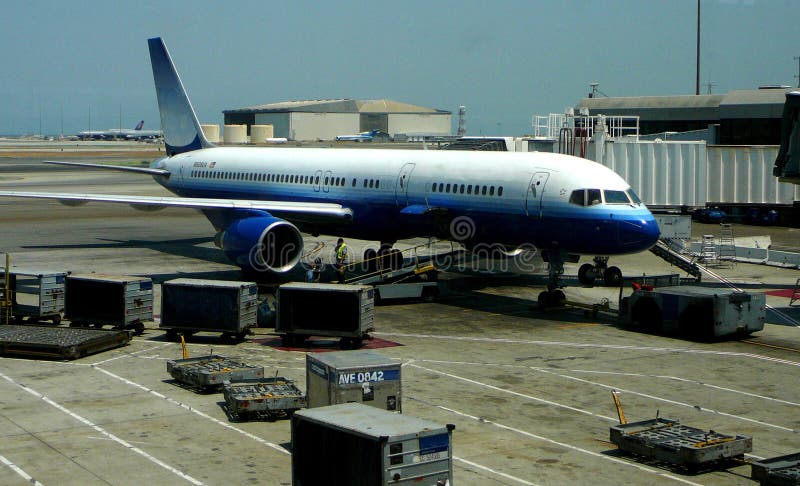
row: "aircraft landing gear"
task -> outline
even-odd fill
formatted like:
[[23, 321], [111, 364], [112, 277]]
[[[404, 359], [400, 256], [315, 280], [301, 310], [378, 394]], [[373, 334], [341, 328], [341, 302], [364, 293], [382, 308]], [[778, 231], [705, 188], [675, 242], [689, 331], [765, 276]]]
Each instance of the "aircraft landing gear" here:
[[619, 286], [622, 280], [622, 272], [617, 266], [607, 266], [608, 261], [608, 257], [599, 256], [595, 256], [593, 260], [594, 264], [585, 263], [579, 268], [578, 275], [578, 279], [582, 285], [592, 285], [597, 278], [601, 278], [606, 286], [616, 287]]
[[559, 252], [552, 252], [549, 256], [548, 275], [549, 281], [547, 286], [547, 290], [540, 293], [537, 300], [539, 308], [543, 309], [549, 307], [557, 307], [563, 305], [566, 299], [564, 292], [560, 290], [561, 286], [559, 280], [564, 271], [564, 262], [563, 255]]

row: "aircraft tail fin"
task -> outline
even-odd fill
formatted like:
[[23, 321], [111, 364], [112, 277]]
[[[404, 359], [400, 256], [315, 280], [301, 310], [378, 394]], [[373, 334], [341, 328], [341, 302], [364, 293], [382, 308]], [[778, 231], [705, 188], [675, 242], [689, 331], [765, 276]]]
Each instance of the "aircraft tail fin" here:
[[152, 68], [166, 150], [168, 156], [214, 146], [204, 136], [196, 115], [167, 49], [161, 37], [148, 39]]
[[144, 121], [145, 120], [141, 120], [135, 127], [134, 130], [137, 131], [141, 131], [143, 127]]

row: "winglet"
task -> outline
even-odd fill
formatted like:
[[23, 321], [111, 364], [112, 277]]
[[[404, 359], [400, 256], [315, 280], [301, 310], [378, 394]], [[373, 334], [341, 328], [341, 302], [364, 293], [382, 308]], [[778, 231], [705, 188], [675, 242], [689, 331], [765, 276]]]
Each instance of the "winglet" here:
[[148, 39], [148, 43], [163, 132], [167, 155], [171, 156], [177, 154], [214, 146], [205, 138], [193, 108], [165, 45], [160, 37]]

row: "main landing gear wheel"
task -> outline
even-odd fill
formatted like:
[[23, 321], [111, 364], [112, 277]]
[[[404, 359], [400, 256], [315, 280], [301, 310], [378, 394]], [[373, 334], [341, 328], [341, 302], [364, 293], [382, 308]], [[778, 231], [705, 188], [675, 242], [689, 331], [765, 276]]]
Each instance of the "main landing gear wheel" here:
[[378, 252], [375, 249], [369, 248], [364, 251], [363, 259], [366, 266], [367, 272], [371, 273], [376, 271], [378, 262], [377, 259]]
[[555, 289], [541, 292], [538, 297], [538, 302], [539, 308], [543, 309], [551, 307], [559, 307], [563, 305], [566, 300], [566, 297], [563, 291], [559, 289]]

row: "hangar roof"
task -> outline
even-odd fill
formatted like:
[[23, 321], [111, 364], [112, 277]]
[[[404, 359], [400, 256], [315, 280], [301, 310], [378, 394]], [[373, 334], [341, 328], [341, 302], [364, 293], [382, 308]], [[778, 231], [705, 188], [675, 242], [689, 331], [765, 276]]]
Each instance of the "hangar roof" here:
[[343, 99], [330, 99], [328, 100], [307, 100], [289, 101], [245, 107], [236, 109], [224, 110], [223, 113], [259, 113], [282, 112], [334, 113], [366, 113], [385, 114], [389, 113], [398, 114], [452, 114], [448, 111], [419, 106], [387, 99], [367, 100]]

